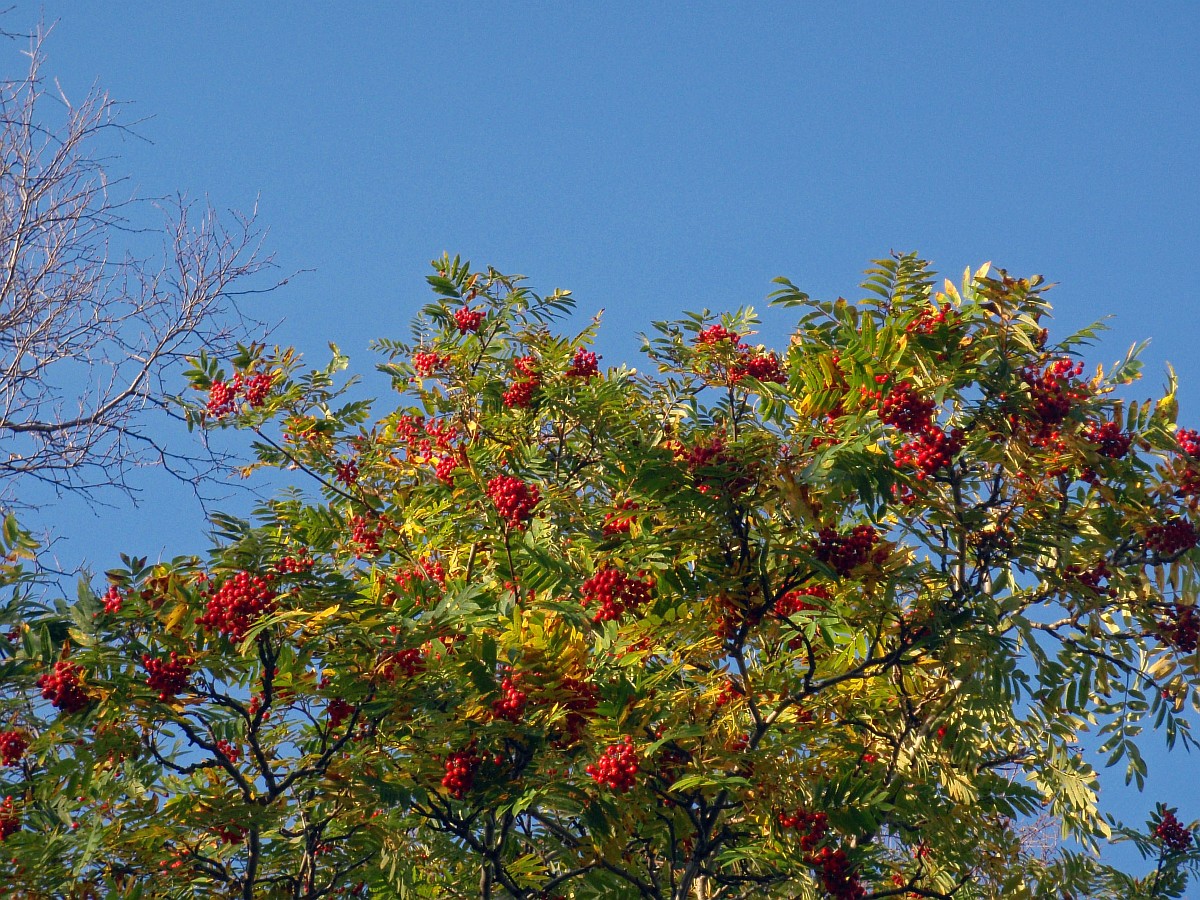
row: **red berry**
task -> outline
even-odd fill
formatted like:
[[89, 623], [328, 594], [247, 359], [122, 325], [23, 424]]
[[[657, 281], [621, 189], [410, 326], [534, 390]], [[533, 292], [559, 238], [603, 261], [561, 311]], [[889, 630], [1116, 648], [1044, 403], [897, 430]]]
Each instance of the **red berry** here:
[[636, 609], [649, 601], [654, 584], [653, 579], [645, 576], [645, 571], [638, 572], [638, 577], [630, 577], [613, 567], [606, 565], [599, 569], [581, 585], [582, 605], [588, 608], [594, 601], [600, 606], [593, 618], [594, 623], [619, 619], [625, 612]]
[[0, 804], [0, 842], [5, 841], [10, 836], [20, 830], [21, 826], [20, 816], [14, 805], [12, 796], [7, 796]]
[[533, 509], [540, 500], [540, 494], [536, 485], [530, 485], [512, 476], [503, 475], [492, 478], [488, 483], [486, 492], [509, 529], [521, 530], [533, 516]]
[[0, 732], [0, 765], [9, 766], [16, 766], [23, 757], [29, 745], [27, 735], [23, 732], [14, 730]]
[[1090, 422], [1084, 432], [1084, 437], [1091, 443], [1095, 444], [1097, 452], [1101, 455], [1113, 459], [1120, 459], [1125, 457], [1131, 448], [1132, 440], [1131, 436], [1123, 432], [1119, 424], [1114, 421], [1100, 423]]
[[572, 377], [589, 379], [599, 374], [598, 363], [599, 358], [597, 354], [581, 347], [576, 350], [571, 364], [566, 373], [567, 377]]
[[1163, 844], [1168, 853], [1174, 854], [1186, 852], [1193, 842], [1193, 836], [1190, 830], [1181, 824], [1176, 817], [1174, 810], [1168, 810], [1163, 817], [1161, 822], [1154, 830], [1154, 834]]
[[147, 684], [151, 689], [159, 692], [159, 700], [165, 702], [186, 690], [195, 660], [189, 657], [179, 657], [173, 650], [168, 659], [158, 659], [147, 654], [143, 656], [143, 665], [147, 672]]
[[243, 571], [236, 574], [222, 583], [221, 587], [210, 594], [205, 614], [196, 619], [196, 623], [205, 626], [208, 630], [227, 635], [233, 642], [240, 642], [258, 619], [275, 611], [277, 606], [275, 590], [267, 579]]
[[441, 783], [455, 799], [462, 800], [473, 787], [474, 779], [480, 760], [473, 748], [469, 748], [452, 752], [445, 761], [445, 774]]
[[87, 694], [80, 681], [81, 668], [74, 663], [66, 660], [56, 662], [51, 672], [42, 675], [37, 682], [44, 699], [50, 701], [52, 705], [66, 713], [78, 712], [89, 706], [93, 699]]
[[471, 309], [464, 306], [455, 311], [453, 317], [461, 334], [477, 332], [484, 318], [485, 314], [482, 310]]
[[635, 785], [639, 767], [638, 757], [630, 736], [626, 735], [617, 744], [608, 745], [595, 764], [590, 764], [584, 769], [597, 784], [605, 786], [619, 793], [629, 792]]
[[713, 346], [723, 341], [727, 341], [736, 347], [740, 341], [740, 335], [727, 329], [720, 324], [716, 324], [700, 331], [695, 339], [695, 343], [704, 346]]

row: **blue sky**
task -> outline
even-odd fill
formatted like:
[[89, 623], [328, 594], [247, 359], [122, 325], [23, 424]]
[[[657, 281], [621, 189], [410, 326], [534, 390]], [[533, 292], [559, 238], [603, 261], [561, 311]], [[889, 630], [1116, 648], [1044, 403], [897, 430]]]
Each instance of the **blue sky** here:
[[[1168, 359], [1180, 373], [1182, 419], [1200, 424], [1194, 255], [1200, 239], [1199, 9], [1193, 4], [974, 3], [738, 4], [535, 3], [168, 4], [138, 0], [88, 4], [60, 1], [18, 4], [2, 21], [11, 31], [57, 19], [47, 69], [73, 97], [97, 82], [122, 101], [142, 138], [121, 144], [117, 165], [147, 197], [183, 192], [223, 208], [257, 208], [282, 271], [311, 270], [249, 310], [279, 324], [273, 338], [319, 358], [334, 340], [366, 371], [374, 361], [365, 346], [374, 336], [406, 337], [408, 317], [425, 299], [427, 260], [446, 251], [530, 277], [536, 289], [571, 288], [584, 314], [607, 310], [600, 347], [608, 363], [635, 361], [638, 330], [684, 309], [760, 306], [774, 275], [786, 275], [817, 297], [852, 296], [867, 261], [893, 250], [916, 249], [949, 276], [989, 259], [1017, 274], [1041, 273], [1060, 284], [1053, 292], [1059, 334], [1112, 315], [1112, 330], [1089, 360], [1109, 363], [1149, 336], [1147, 393], [1158, 388]], [[201, 511], [173, 484], [149, 481], [143, 512], [118, 504], [98, 516], [68, 500], [43, 511], [63, 536], [62, 558], [110, 565], [117, 551], [169, 555], [203, 548]], [[1133, 819], [1158, 797], [1179, 805], [1184, 819], [1200, 815], [1200, 794], [1185, 754], [1152, 754], [1158, 768], [1143, 799], [1114, 787], [1108, 800]], [[788, 322], [769, 317], [760, 340], [781, 345]], [[15, 47], [0, 47], [5, 73], [20, 65]]]

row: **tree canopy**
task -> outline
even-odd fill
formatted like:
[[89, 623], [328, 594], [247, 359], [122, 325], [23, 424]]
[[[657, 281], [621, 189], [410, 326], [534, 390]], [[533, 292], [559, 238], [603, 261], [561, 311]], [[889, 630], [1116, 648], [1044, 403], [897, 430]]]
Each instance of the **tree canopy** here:
[[[1177, 426], [1173, 384], [1156, 400], [1126, 396], [1140, 372], [1136, 352], [1107, 372], [1079, 357], [1096, 330], [1051, 340], [1044, 282], [985, 266], [939, 288], [927, 264], [910, 253], [875, 262], [860, 300], [816, 301], [782, 278], [770, 298], [799, 317], [785, 346], [756, 344], [753, 309], [653, 323], [644, 345], [650, 371], [604, 366], [591, 348], [600, 323], [560, 334], [574, 301], [566, 291], [537, 295], [520, 279], [445, 256], [428, 280], [436, 297], [415, 321], [410, 339], [377, 342], [396, 396], [376, 403], [349, 398], [340, 351], [325, 368], [307, 369], [290, 349], [249, 346], [227, 361], [201, 353], [191, 372], [193, 425], [251, 432], [257, 467], [295, 472], [298, 486], [263, 504], [248, 521], [219, 515], [211, 554], [152, 563], [132, 555], [71, 599], [54, 599], [21, 564], [31, 541], [9, 520], [4, 578], [13, 588], [0, 639], [0, 879], [30, 896], [457, 897], [562, 898], [1181, 897], [1199, 859], [1186, 813], [1162, 806], [1141, 830], [1112, 822], [1100, 807], [1095, 764], [1121, 765], [1140, 787], [1146, 773], [1143, 740], [1190, 745], [1197, 702], [1196, 507], [1200, 492], [1200, 434]], [[1100, 862], [1096, 848], [1111, 837], [1136, 842], [1147, 870], [1126, 875]], [[1098, 760], [1081, 748], [1086, 734], [1102, 736]]]

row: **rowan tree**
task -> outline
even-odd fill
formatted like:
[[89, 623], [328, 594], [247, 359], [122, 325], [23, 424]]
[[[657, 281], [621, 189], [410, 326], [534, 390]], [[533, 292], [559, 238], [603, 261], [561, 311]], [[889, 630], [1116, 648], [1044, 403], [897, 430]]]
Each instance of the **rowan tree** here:
[[[304, 479], [244, 520], [220, 515], [212, 554], [155, 563], [131, 557], [73, 600], [42, 604], [16, 561], [29, 542], [10, 524], [7, 580], [17, 585], [0, 649], [3, 737], [0, 878], [32, 896], [454, 897], [853, 898], [1181, 897], [1199, 862], [1188, 812], [1160, 806], [1143, 830], [1117, 825], [1101, 811], [1095, 764], [1121, 764], [1141, 787], [1144, 739], [1192, 745], [1189, 718], [1197, 708], [1196, 506], [1200, 491], [1200, 434], [1177, 426], [1173, 382], [1157, 401], [1127, 396], [1140, 371], [1135, 353], [1108, 371], [1089, 368], [1078, 355], [1095, 330], [1051, 341], [1043, 282], [984, 267], [938, 289], [925, 262], [909, 254], [876, 262], [861, 301], [816, 302], [782, 278], [770, 300], [799, 314], [789, 342], [772, 350], [755, 342], [753, 310], [655, 323], [644, 344], [651, 372], [601, 365], [591, 346], [599, 323], [560, 335], [569, 294], [535, 295], [519, 279], [443, 257], [429, 280], [435, 294], [407, 340], [378, 342], [397, 396], [379, 405], [345, 398], [344, 356], [307, 372], [291, 351], [248, 348], [226, 363], [204, 353], [191, 371], [193, 423], [252, 432], [259, 466], [293, 471]], [[1102, 864], [1096, 850], [1109, 838], [1134, 841], [1149, 862], [1131, 875]], [[1064, 839], [1045, 846], [1030, 832], [1050, 820]], [[1082, 749], [1087, 734], [1103, 736], [1098, 760]]]

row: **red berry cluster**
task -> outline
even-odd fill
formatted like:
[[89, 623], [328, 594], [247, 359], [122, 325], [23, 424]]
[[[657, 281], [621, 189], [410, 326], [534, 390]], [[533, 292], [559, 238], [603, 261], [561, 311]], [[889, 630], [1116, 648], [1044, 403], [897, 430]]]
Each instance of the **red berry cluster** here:
[[843, 848], [832, 849], [828, 847], [823, 847], [810, 857], [809, 862], [814, 868], [824, 890], [835, 900], [865, 900], [867, 893], [855, 872]]
[[582, 606], [589, 607], [594, 602], [600, 605], [592, 619], [597, 623], [619, 619], [624, 613], [636, 609], [649, 601], [654, 584], [653, 579], [646, 576], [645, 570], [639, 571], [637, 577], [628, 576], [613, 566], [604, 565], [581, 584]]
[[1200, 616], [1197, 616], [1195, 606], [1176, 603], [1167, 617], [1159, 621], [1159, 633], [1168, 643], [1180, 652], [1185, 654], [1195, 652], [1200, 635]]
[[801, 832], [799, 843], [802, 850], [809, 852], [814, 851], [827, 834], [828, 828], [827, 814], [820, 812], [811, 812], [798, 809], [790, 813], [785, 811], [778, 814], [778, 820], [782, 828], [796, 830]]
[[1115, 588], [1107, 587], [1103, 582], [1110, 578], [1112, 574], [1105, 561], [1101, 560], [1088, 570], [1073, 564], [1066, 567], [1063, 572], [1067, 579], [1093, 591], [1102, 596], [1116, 597], [1117, 593]]
[[928, 336], [933, 335], [939, 327], [951, 319], [952, 305], [947, 301], [940, 306], [926, 306], [918, 313], [917, 317], [908, 324], [905, 329], [908, 334], [918, 334]]
[[216, 742], [216, 748], [217, 752], [233, 763], [238, 763], [241, 758], [241, 751], [239, 747], [226, 740], [223, 739]]
[[519, 722], [528, 703], [528, 693], [520, 688], [522, 677], [520, 673], [513, 673], [503, 678], [500, 685], [501, 695], [499, 699], [493, 701], [492, 706], [493, 715], [497, 718], [507, 720], [514, 723]]
[[61, 660], [56, 662], [51, 672], [42, 675], [37, 682], [44, 699], [50, 701], [52, 705], [66, 713], [73, 713], [83, 710], [92, 702], [92, 698], [87, 694], [80, 680], [81, 668], [76, 664], [67, 660]]
[[339, 728], [345, 720], [351, 717], [355, 711], [355, 707], [344, 699], [339, 697], [329, 702], [326, 709], [326, 714], [328, 718], [330, 730], [335, 730]]
[[713, 346], [725, 341], [735, 346], [739, 345], [741, 336], [719, 324], [715, 324], [700, 331], [695, 338], [695, 343], [702, 346]]
[[9, 766], [16, 766], [24, 755], [29, 745], [28, 739], [24, 732], [16, 730], [0, 731], [0, 765]]
[[20, 816], [14, 805], [12, 796], [7, 796], [0, 804], [0, 842], [5, 841], [10, 836], [20, 830], [21, 826]]
[[730, 367], [728, 379], [729, 383], [735, 385], [741, 382], [744, 378], [749, 377], [765, 383], [785, 384], [787, 379], [780, 360], [774, 352], [758, 355], [746, 348], [741, 354], [739, 360]]
[[116, 585], [111, 585], [102, 598], [103, 612], [110, 614], [116, 614], [122, 609], [124, 597], [121, 591]]
[[356, 546], [356, 558], [378, 555], [381, 551], [380, 542], [386, 532], [388, 523], [384, 519], [373, 516], [355, 515], [348, 521], [351, 528], [350, 542]]
[[153, 657], [148, 654], [143, 655], [143, 665], [147, 673], [146, 683], [151, 690], [158, 691], [158, 700], [165, 702], [186, 690], [195, 660], [190, 657], [181, 657], [173, 650], [167, 659]]
[[485, 316], [484, 311], [463, 306], [456, 310], [453, 317], [459, 332], [463, 334], [477, 332]]
[[335, 480], [345, 485], [350, 486], [354, 485], [359, 479], [360, 471], [358, 462], [353, 459], [336, 463], [335, 470]]
[[513, 382], [505, 391], [502, 396], [502, 401], [507, 408], [525, 409], [532, 405], [534, 395], [541, 383], [540, 377], [536, 367], [537, 360], [531, 356], [522, 356], [513, 360]]
[[823, 602], [812, 602], [815, 601], [827, 601], [831, 598], [828, 589], [820, 585], [814, 585], [807, 587], [787, 592], [778, 598], [774, 607], [774, 611], [777, 616], [786, 618], [799, 612], [822, 608]]
[[388, 653], [379, 664], [378, 673], [381, 679], [390, 683], [395, 681], [398, 677], [412, 678], [419, 674], [425, 668], [425, 653], [418, 647]]
[[1200, 459], [1200, 433], [1191, 429], [1179, 429], [1176, 433], [1176, 440], [1182, 452], [1194, 458]]
[[472, 788], [476, 772], [481, 762], [473, 747], [469, 747], [465, 749], [452, 752], [446, 759], [444, 765], [445, 773], [441, 783], [454, 799], [462, 800]]
[[430, 377], [441, 372], [452, 362], [452, 356], [439, 354], [433, 351], [418, 351], [413, 354], [412, 363], [414, 371], [421, 377]]
[[607, 536], [629, 533], [634, 519], [633, 512], [639, 509], [638, 503], [628, 499], [618, 505], [611, 511], [605, 514], [601, 532]]
[[954, 457], [963, 447], [965, 440], [964, 432], [958, 427], [948, 433], [935, 425], [930, 425], [914, 439], [905, 443], [898, 448], [895, 455], [895, 462], [898, 467], [908, 467], [916, 470], [916, 479], [921, 482], [933, 476], [939, 469], [950, 465]]
[[236, 394], [229, 385], [222, 381], [214, 381], [210, 387], [209, 396], [206, 406], [207, 413], [214, 418], [221, 418], [233, 412], [237, 401]]
[[639, 767], [638, 756], [631, 737], [626, 735], [617, 743], [609, 745], [602, 753], [595, 764], [586, 765], [585, 771], [597, 784], [605, 786], [619, 793], [629, 792], [635, 785]]
[[1145, 544], [1147, 549], [1165, 557], [1175, 556], [1196, 546], [1200, 539], [1200, 535], [1192, 523], [1180, 517], [1173, 517], [1166, 522], [1150, 526], [1147, 530]]
[[1063, 358], [1048, 363], [1042, 371], [1032, 365], [1022, 370], [1021, 375], [1032, 395], [1032, 408], [1024, 413], [1031, 441], [1038, 446], [1047, 446], [1058, 440], [1061, 426], [1077, 403], [1091, 396], [1092, 390], [1088, 385], [1077, 380], [1083, 371], [1083, 363]]
[[445, 456], [438, 459], [434, 467], [435, 476], [444, 484], [452, 485], [454, 480], [454, 474], [462, 466], [459, 458], [455, 456]]
[[718, 495], [723, 492], [740, 493], [750, 486], [753, 480], [739, 460], [727, 449], [724, 439], [718, 434], [705, 441], [699, 441], [690, 449], [678, 448], [675, 452], [676, 458], [684, 462], [700, 493]]
[[206, 406], [207, 413], [214, 418], [220, 419], [232, 413], [235, 409], [239, 398], [243, 398], [250, 407], [257, 408], [263, 404], [273, 385], [274, 379], [270, 373], [257, 373], [247, 377], [238, 372], [230, 382], [216, 381], [210, 386], [209, 397]]
[[280, 558], [275, 565], [276, 570], [282, 574], [305, 574], [311, 571], [316, 561], [309, 555], [308, 547], [300, 547], [295, 556], [290, 555]]
[[403, 592], [416, 595], [418, 600], [435, 599], [446, 586], [446, 574], [442, 561], [426, 556], [412, 566], [394, 574], [393, 581]]
[[1096, 450], [1100, 455], [1113, 459], [1122, 459], [1129, 453], [1132, 443], [1132, 437], [1121, 430], [1121, 426], [1115, 420], [1101, 423], [1093, 422], [1088, 424], [1084, 432], [1085, 439], [1096, 446]]
[[[247, 403], [251, 408], [257, 408], [263, 405], [273, 385], [274, 379], [269, 373], [259, 373], [252, 376], [244, 382], [244, 396]], [[233, 382], [237, 385], [240, 377], [236, 375]]]
[[583, 378], [588, 379], [599, 375], [598, 362], [599, 358], [597, 354], [581, 347], [576, 350], [570, 366], [566, 372], [567, 377]]
[[1182, 853], [1188, 850], [1193, 842], [1193, 834], [1176, 817], [1174, 810], [1168, 810], [1164, 815], [1161, 822], [1154, 830], [1154, 835], [1160, 840], [1167, 851], [1172, 854]]
[[533, 509], [540, 500], [540, 493], [536, 485], [528, 484], [513, 476], [501, 475], [493, 478], [488, 482], [486, 493], [509, 529], [522, 530], [533, 515]]
[[878, 534], [870, 525], [860, 525], [853, 528], [849, 534], [844, 535], [829, 527], [821, 529], [818, 533], [816, 542], [812, 547], [812, 552], [817, 559], [833, 568], [837, 574], [844, 576], [858, 566], [867, 561], [878, 540]]
[[731, 679], [726, 678], [722, 684], [721, 690], [713, 703], [717, 708], [721, 708], [745, 696], [745, 692], [740, 685]]
[[243, 571], [224, 581], [220, 588], [210, 593], [205, 614], [195, 620], [197, 624], [226, 635], [234, 642], [241, 641], [257, 619], [276, 610], [276, 592], [272, 584], [274, 576], [270, 575], [259, 577]]
[[931, 400], [920, 395], [909, 381], [901, 381], [892, 387], [879, 404], [879, 415], [882, 422], [908, 434], [918, 435], [933, 427], [936, 404]]
[[245, 841], [246, 835], [246, 829], [239, 825], [230, 823], [215, 825], [214, 831], [223, 843], [233, 846], [239, 845]]

